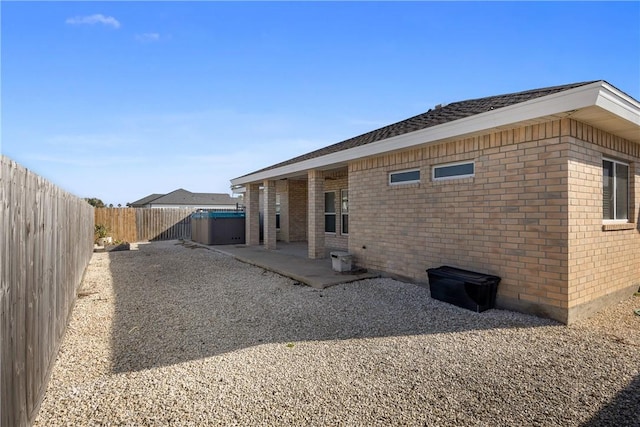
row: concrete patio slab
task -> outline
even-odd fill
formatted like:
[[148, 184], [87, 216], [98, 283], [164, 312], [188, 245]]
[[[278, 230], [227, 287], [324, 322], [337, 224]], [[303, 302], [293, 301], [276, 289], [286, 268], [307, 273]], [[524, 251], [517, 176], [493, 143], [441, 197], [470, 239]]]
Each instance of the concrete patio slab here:
[[350, 272], [337, 272], [332, 269], [331, 258], [319, 259], [310, 259], [306, 257], [307, 249], [306, 244], [282, 244], [278, 242], [279, 249], [273, 250], [267, 250], [262, 246], [228, 245], [212, 245], [207, 248], [232, 256], [240, 261], [257, 266], [293, 279], [317, 289], [322, 289], [331, 286], [365, 279], [379, 277], [379, 274], [370, 273], [362, 270], [357, 270]]

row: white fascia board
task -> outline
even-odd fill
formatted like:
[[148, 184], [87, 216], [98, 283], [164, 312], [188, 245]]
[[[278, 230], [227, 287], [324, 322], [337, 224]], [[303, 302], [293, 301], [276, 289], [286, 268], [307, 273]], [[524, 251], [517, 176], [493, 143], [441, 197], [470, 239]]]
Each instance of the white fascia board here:
[[596, 105], [636, 125], [640, 126], [640, 102], [639, 102], [609, 85], [605, 83], [599, 93]]
[[[538, 118], [572, 111], [596, 105], [599, 100], [605, 109], [613, 108], [614, 114], [625, 105], [632, 116], [640, 111], [636, 101], [601, 80], [593, 83], [487, 112], [379, 141], [269, 170], [230, 180], [232, 185], [239, 185], [301, 173], [311, 169], [320, 169], [336, 165], [343, 165], [360, 158], [379, 155], [408, 148], [475, 133]], [[600, 96], [605, 88], [607, 96]]]

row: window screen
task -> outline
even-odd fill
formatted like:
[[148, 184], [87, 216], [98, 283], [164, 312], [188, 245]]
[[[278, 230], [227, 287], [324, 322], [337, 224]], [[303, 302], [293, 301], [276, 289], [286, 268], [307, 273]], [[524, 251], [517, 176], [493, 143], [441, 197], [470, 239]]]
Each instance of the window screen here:
[[389, 183], [391, 184], [412, 183], [420, 181], [420, 170], [410, 170], [394, 172], [389, 173]]
[[325, 232], [334, 233], [336, 232], [336, 205], [335, 207], [336, 196], [335, 192], [325, 192]]
[[608, 220], [623, 220], [628, 219], [629, 191], [629, 165], [613, 160], [603, 159], [603, 219]]
[[348, 198], [348, 190], [341, 190], [341, 234], [348, 234], [349, 205]]
[[474, 163], [472, 162], [468, 162], [466, 163], [452, 164], [448, 165], [436, 166], [433, 169], [433, 179], [445, 179], [460, 178], [469, 177], [473, 176], [475, 172]]

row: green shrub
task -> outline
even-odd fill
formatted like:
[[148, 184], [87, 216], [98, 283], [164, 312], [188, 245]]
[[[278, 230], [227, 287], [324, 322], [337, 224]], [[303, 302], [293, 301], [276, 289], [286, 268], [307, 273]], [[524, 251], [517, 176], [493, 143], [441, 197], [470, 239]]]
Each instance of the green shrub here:
[[108, 228], [103, 224], [96, 224], [94, 230], [94, 235], [96, 240], [100, 238], [102, 238], [107, 237], [108, 233]]

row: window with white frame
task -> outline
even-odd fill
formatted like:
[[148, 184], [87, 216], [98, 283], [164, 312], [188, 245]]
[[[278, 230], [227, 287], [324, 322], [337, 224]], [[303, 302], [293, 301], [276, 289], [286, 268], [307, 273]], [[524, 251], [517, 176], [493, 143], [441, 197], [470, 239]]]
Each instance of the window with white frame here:
[[344, 189], [341, 192], [341, 234], [346, 235], [349, 233], [348, 229], [349, 209], [348, 194], [348, 190]]
[[420, 169], [411, 169], [409, 170], [395, 171], [389, 173], [389, 184], [392, 185], [419, 183], [420, 181]]
[[324, 192], [325, 204], [324, 210], [325, 214], [325, 232], [330, 233], [336, 233], [336, 207], [335, 203], [336, 199], [336, 192]]
[[603, 158], [603, 220], [613, 220], [624, 221], [628, 220], [629, 200], [629, 165], [619, 161], [611, 159]]
[[462, 162], [445, 164], [434, 166], [432, 169], [432, 179], [436, 180], [459, 179], [473, 177], [475, 173], [475, 165], [473, 161], [469, 162]]

